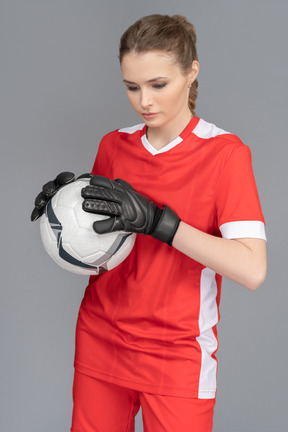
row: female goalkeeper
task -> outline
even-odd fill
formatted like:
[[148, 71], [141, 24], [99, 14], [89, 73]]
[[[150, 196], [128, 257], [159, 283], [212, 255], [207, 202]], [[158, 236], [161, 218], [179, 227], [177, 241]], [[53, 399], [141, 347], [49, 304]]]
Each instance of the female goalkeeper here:
[[[93, 225], [97, 234], [120, 230], [139, 233], [134, 248], [128, 258], [116, 268], [99, 276], [91, 277], [81, 305], [77, 324], [72, 432], [121, 432], [134, 430], [134, 418], [141, 405], [145, 432], [211, 432], [216, 391], [217, 360], [215, 355], [218, 347], [217, 330], [222, 275], [253, 291], [263, 282], [266, 272], [266, 247], [264, 222], [252, 169], [250, 150], [239, 138], [195, 115], [199, 67], [194, 26], [181, 16], [150, 15], [139, 20], [122, 35], [119, 56], [124, 83], [131, 104], [141, 120], [140, 124], [111, 132], [102, 139], [92, 172], [91, 185], [82, 190], [84, 211], [104, 214], [110, 217]], [[54, 193], [59, 185], [71, 180], [60, 175], [52, 188]], [[49, 193], [34, 211], [34, 220], [50, 197]]]

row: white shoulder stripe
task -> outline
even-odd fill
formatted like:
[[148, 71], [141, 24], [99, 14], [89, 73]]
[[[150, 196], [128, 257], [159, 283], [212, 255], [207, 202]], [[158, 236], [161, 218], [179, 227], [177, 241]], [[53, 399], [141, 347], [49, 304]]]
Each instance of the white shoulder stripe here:
[[225, 134], [229, 134], [229, 132], [219, 128], [215, 125], [211, 123], [209, 123], [202, 119], [200, 119], [198, 123], [192, 132], [200, 138], [205, 139], [207, 139], [215, 137], [219, 135]]
[[143, 124], [138, 124], [134, 126], [120, 129], [119, 128], [118, 132], [129, 133], [127, 134], [132, 134], [139, 130], [142, 130], [144, 128], [145, 124], [146, 123], [141, 123]]
[[260, 221], [233, 221], [235, 222], [230, 222], [222, 224], [219, 228], [223, 238], [229, 239], [244, 238], [255, 238], [267, 240], [266, 238], [265, 227], [264, 223]]

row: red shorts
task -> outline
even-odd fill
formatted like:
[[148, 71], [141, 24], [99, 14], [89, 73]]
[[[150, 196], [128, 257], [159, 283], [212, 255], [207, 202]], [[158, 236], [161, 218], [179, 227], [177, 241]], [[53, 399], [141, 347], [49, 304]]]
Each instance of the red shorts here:
[[135, 417], [141, 405], [143, 421], [144, 432], [189, 432], [193, 431], [202, 432], [212, 432], [215, 399], [194, 399], [148, 394], [121, 387], [117, 385], [98, 380], [94, 378], [75, 371], [73, 393], [74, 405], [71, 432], [134, 432]]

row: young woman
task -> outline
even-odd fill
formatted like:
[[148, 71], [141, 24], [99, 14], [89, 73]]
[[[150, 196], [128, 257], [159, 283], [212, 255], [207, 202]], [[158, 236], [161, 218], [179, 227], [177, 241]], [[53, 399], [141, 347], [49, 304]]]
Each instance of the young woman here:
[[[134, 418], [141, 405], [145, 432], [211, 431], [216, 391], [217, 361], [215, 355], [218, 347], [217, 330], [222, 275], [253, 291], [263, 282], [266, 272], [266, 250], [264, 221], [253, 175], [249, 148], [235, 136], [195, 116], [199, 68], [194, 27], [183, 16], [150, 15], [139, 20], [122, 35], [119, 55], [123, 79], [130, 103], [142, 120], [141, 124], [111, 132], [102, 139], [92, 172], [91, 185], [82, 190], [84, 210], [110, 216], [104, 221], [94, 223], [93, 229], [99, 233], [121, 230], [139, 233], [134, 248], [128, 258], [118, 267], [97, 277], [91, 277], [82, 302], [77, 324], [72, 432], [121, 432], [134, 430]], [[61, 173], [55, 182], [45, 186], [32, 217], [36, 219], [57, 187], [73, 180], [73, 176]]]

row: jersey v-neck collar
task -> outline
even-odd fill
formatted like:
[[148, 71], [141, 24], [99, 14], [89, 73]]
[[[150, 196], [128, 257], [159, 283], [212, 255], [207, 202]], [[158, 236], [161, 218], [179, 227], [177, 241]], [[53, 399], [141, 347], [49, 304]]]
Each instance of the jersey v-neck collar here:
[[147, 125], [145, 125], [142, 131], [143, 133], [141, 137], [141, 140], [143, 145], [148, 152], [154, 156], [155, 155], [168, 152], [169, 151], [181, 143], [186, 137], [192, 133], [194, 129], [197, 125], [199, 121], [199, 117], [194, 116], [193, 117], [186, 127], [181, 133], [181, 134], [165, 146], [162, 148], [158, 150], [153, 147], [150, 143], [147, 138], [146, 131], [147, 133]]

